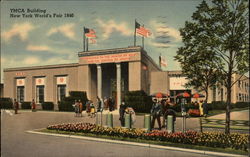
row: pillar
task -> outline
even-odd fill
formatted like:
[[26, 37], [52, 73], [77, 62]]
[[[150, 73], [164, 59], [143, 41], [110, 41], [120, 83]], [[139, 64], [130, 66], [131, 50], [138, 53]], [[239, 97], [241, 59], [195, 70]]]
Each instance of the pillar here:
[[117, 81], [116, 80], [117, 84], [117, 108], [119, 111], [119, 109], [121, 102], [121, 64], [120, 63], [116, 63], [116, 67]]
[[101, 64], [98, 64], [97, 67], [97, 96], [100, 98], [102, 98], [102, 71]]

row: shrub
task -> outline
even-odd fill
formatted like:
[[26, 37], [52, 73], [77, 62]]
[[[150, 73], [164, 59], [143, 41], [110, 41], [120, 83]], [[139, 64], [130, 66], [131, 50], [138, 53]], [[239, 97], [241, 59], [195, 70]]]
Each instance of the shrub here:
[[0, 98], [0, 105], [1, 109], [12, 109], [13, 107], [13, 103], [11, 98]]
[[75, 103], [75, 100], [81, 100], [81, 101], [83, 105], [83, 110], [87, 109], [85, 105], [88, 100], [87, 97], [86, 92], [78, 91], [70, 91], [69, 94], [70, 96], [63, 98], [64, 99], [60, 102], [58, 102], [58, 105], [59, 111], [74, 111], [74, 109], [72, 105]]
[[212, 110], [226, 110], [226, 102], [222, 101], [214, 101], [210, 104], [208, 104], [209, 107], [208, 108]]
[[24, 109], [31, 109], [31, 102], [22, 102], [21, 104], [21, 108]]
[[233, 107], [236, 108], [242, 108], [249, 107], [249, 102], [235, 102], [237, 103], [233, 104]]
[[53, 110], [54, 108], [54, 103], [52, 102], [44, 102], [40, 105], [42, 105], [42, 109], [45, 110]]
[[127, 92], [125, 95], [125, 102], [128, 107], [132, 107], [133, 108], [135, 112], [146, 113], [150, 113], [151, 108], [153, 103], [152, 100], [153, 99], [149, 96], [143, 91], [130, 91], [132, 92]]
[[60, 111], [74, 111], [73, 105], [72, 107], [74, 100], [73, 102], [67, 101], [62, 101], [58, 103], [59, 112]]

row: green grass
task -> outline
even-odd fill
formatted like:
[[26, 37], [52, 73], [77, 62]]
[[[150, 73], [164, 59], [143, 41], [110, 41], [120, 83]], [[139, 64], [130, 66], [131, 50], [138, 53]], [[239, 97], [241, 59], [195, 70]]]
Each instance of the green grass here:
[[183, 148], [193, 149], [197, 150], [210, 151], [227, 153], [244, 155], [248, 155], [248, 152], [233, 149], [229, 148], [219, 148], [202, 146], [186, 144], [173, 143], [164, 141], [157, 141], [140, 139], [130, 138], [121, 137], [104, 135], [98, 135], [90, 133], [80, 133], [65, 131], [50, 130], [46, 129], [43, 129], [39, 131], [41, 132], [50, 133], [61, 134], [72, 135], [83, 136], [99, 138], [106, 139], [117, 140], [134, 142], [141, 143], [152, 144], [165, 146], [169, 146]]

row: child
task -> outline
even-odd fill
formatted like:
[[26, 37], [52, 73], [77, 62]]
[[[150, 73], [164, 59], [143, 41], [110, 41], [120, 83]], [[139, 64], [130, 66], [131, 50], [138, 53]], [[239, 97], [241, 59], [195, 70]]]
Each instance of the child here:
[[91, 103], [90, 106], [90, 110], [91, 118], [95, 117], [95, 111], [96, 113], [95, 108], [95, 107], [93, 103]]

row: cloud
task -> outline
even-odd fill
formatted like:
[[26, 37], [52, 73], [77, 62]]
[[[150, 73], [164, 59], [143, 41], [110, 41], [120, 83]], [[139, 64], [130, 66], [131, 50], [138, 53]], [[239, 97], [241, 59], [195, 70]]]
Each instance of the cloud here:
[[4, 40], [8, 41], [13, 37], [15, 36], [19, 36], [22, 41], [26, 40], [28, 37], [28, 33], [34, 29], [35, 27], [34, 25], [28, 22], [23, 22], [25, 23], [15, 23], [8, 31], [4, 31], [2, 34], [2, 36]]
[[37, 57], [29, 57], [25, 58], [22, 62], [24, 64], [28, 65], [37, 64], [41, 62], [41, 60]]
[[73, 31], [75, 26], [75, 24], [73, 23], [67, 23], [69, 24], [60, 25], [62, 26], [52, 28], [47, 32], [47, 36], [49, 36], [55, 33], [61, 33], [65, 36], [73, 40], [76, 40], [75, 32]]
[[119, 24], [117, 23], [113, 20], [106, 21], [106, 22], [100, 19], [98, 19], [96, 20], [98, 24], [99, 24], [103, 31], [104, 32], [102, 36], [103, 36], [104, 39], [108, 39], [113, 32], [116, 31], [121, 33], [122, 35], [127, 36], [133, 35], [133, 31], [129, 29], [126, 22], [122, 22]]
[[151, 21], [151, 25], [153, 25], [155, 31], [158, 32], [167, 32], [167, 35], [175, 39], [175, 41], [181, 41], [182, 39], [180, 35], [180, 32], [176, 29], [172, 27], [170, 27], [166, 25], [159, 23], [158, 23], [155, 21]]
[[170, 47], [171, 45], [170, 44], [160, 43], [155, 42], [151, 42], [151, 45], [158, 47]]
[[28, 45], [26, 48], [26, 50], [31, 51], [47, 51], [51, 50], [51, 48], [45, 45]]

